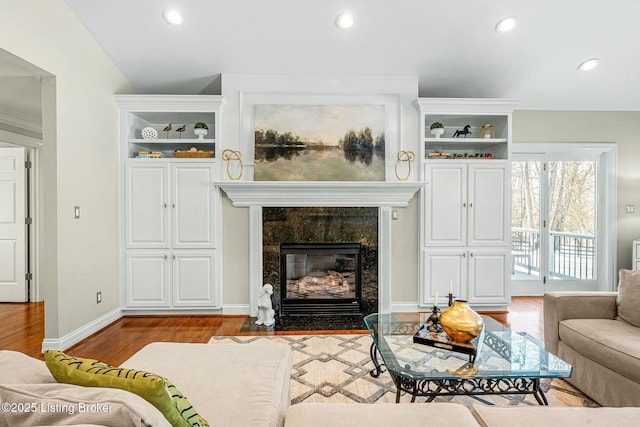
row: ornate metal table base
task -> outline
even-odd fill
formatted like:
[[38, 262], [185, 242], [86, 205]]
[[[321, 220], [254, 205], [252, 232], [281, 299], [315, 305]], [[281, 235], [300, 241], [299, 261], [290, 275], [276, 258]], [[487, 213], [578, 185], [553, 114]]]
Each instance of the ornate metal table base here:
[[380, 364], [380, 363], [377, 358], [377, 348], [374, 343], [372, 343], [370, 349], [370, 356], [373, 363], [374, 363], [375, 369], [374, 369], [370, 371], [370, 375], [375, 378], [377, 378], [386, 370], [383, 368], [384, 364]]
[[431, 380], [411, 380], [390, 373], [396, 387], [396, 403], [399, 403], [401, 392], [406, 392], [412, 395], [411, 402], [415, 402], [416, 397], [427, 397], [426, 402], [432, 402], [437, 396], [456, 395], [488, 395], [511, 394], [532, 394], [539, 405], [548, 405], [547, 399], [540, 387], [540, 378], [471, 378]]
[[[488, 395], [511, 394], [532, 394], [540, 406], [549, 404], [540, 386], [540, 378], [471, 378], [449, 379], [415, 380], [407, 379], [389, 372], [396, 386], [396, 403], [400, 402], [401, 392], [409, 393], [412, 397], [410, 402], [415, 402], [416, 397], [427, 397], [426, 402], [432, 402], [437, 396], [458, 395]], [[375, 368], [370, 371], [370, 375], [375, 378], [385, 371], [384, 365], [378, 361], [376, 345], [372, 343], [370, 350], [370, 355]]]

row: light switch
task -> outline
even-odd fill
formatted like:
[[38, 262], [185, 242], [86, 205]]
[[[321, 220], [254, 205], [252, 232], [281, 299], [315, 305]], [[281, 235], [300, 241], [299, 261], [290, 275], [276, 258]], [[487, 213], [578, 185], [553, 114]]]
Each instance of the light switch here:
[[634, 214], [634, 211], [635, 205], [625, 205], [625, 213], [630, 214]]
[[75, 219], [79, 219], [80, 217], [80, 207], [78, 206], [74, 206], [74, 217]]

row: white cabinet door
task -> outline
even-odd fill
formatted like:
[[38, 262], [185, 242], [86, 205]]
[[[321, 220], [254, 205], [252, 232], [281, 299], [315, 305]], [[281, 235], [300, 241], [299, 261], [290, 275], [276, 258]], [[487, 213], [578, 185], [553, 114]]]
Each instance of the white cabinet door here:
[[165, 307], [170, 305], [170, 261], [167, 253], [158, 251], [148, 252], [129, 251], [126, 257], [126, 306], [131, 307]]
[[507, 204], [509, 188], [509, 171], [506, 163], [485, 163], [483, 164], [470, 164], [468, 168], [468, 236], [467, 245], [472, 246], [493, 246], [508, 245], [510, 240], [509, 213], [510, 206]]
[[453, 285], [453, 293], [456, 298], [461, 299], [467, 299], [467, 254], [465, 249], [436, 249], [424, 251], [424, 270], [423, 275], [424, 279], [423, 290], [421, 297], [421, 304], [428, 307], [432, 307], [435, 292], [438, 292], [439, 298], [439, 306], [446, 307], [449, 287], [449, 282], [452, 281]]
[[429, 165], [426, 172], [427, 176], [426, 196], [424, 202], [425, 220], [426, 224], [425, 231], [425, 245], [430, 246], [466, 246], [467, 214], [466, 200], [467, 196], [467, 169], [466, 164], [443, 164], [441, 165]]
[[126, 208], [125, 212], [126, 242], [127, 248], [169, 248], [169, 227], [168, 214], [169, 192], [169, 168], [167, 164], [136, 164], [127, 166], [126, 187]]
[[509, 302], [510, 297], [508, 286], [509, 272], [509, 261], [510, 254], [507, 249], [497, 248], [499, 249], [469, 249], [469, 303], [503, 305]]
[[214, 280], [215, 264], [214, 251], [193, 251], [191, 252], [181, 251], [174, 252], [172, 265], [173, 269], [173, 306], [215, 306]]
[[173, 248], [214, 248], [213, 187], [213, 166], [204, 164], [177, 164], [172, 167], [172, 183], [173, 195], [171, 204], [173, 216]]

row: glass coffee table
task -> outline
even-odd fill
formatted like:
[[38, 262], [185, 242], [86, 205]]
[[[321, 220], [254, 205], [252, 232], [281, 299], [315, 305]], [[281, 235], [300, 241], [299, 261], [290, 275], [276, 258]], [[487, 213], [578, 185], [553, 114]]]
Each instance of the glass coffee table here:
[[[365, 317], [365, 323], [373, 339], [370, 354], [375, 367], [370, 374], [376, 378], [387, 368], [396, 386], [396, 403], [400, 400], [401, 392], [410, 393], [412, 403], [419, 396], [430, 402], [438, 396], [459, 395], [532, 394], [540, 405], [549, 405], [540, 385], [542, 378], [565, 378], [571, 376], [572, 366], [546, 351], [543, 344], [526, 333], [516, 333], [489, 317], [483, 316], [485, 327], [482, 336], [474, 339], [478, 346], [475, 360], [471, 364], [469, 355], [413, 342], [413, 337], [431, 313], [393, 313], [389, 314], [373, 314]], [[382, 363], [377, 359], [380, 354]]]

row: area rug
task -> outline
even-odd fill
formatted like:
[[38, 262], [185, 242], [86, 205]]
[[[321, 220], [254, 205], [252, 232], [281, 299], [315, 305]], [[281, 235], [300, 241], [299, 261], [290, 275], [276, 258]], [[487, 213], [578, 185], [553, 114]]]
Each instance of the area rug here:
[[[374, 367], [369, 354], [372, 338], [368, 335], [353, 334], [351, 335], [297, 335], [212, 337], [209, 344], [245, 344], [271, 342], [277, 342], [289, 344], [293, 351], [293, 362], [290, 385], [292, 404], [303, 402], [370, 403], [395, 402], [396, 388], [389, 374], [385, 372], [377, 378], [371, 377], [370, 372]], [[550, 406], [598, 407], [598, 404], [564, 381], [557, 379], [543, 379], [541, 385]], [[444, 396], [436, 398], [435, 402], [456, 402], [469, 407], [480, 402], [501, 406], [518, 405], [539, 405], [532, 395], [513, 395], [495, 396], [491, 395], [478, 397], [462, 396]], [[405, 394], [401, 396], [401, 402], [410, 402], [411, 396]]]

